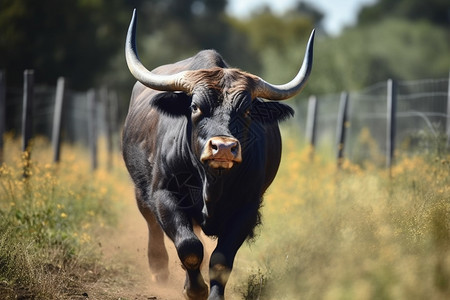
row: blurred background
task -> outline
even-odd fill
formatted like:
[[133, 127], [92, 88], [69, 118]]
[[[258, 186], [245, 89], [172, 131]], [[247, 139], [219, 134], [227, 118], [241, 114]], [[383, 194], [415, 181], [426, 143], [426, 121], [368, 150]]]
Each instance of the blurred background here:
[[[77, 125], [85, 133], [83, 117], [87, 114], [86, 91], [93, 88], [111, 94], [117, 103], [114, 114], [120, 125], [125, 115], [134, 79], [127, 69], [123, 51], [126, 32], [133, 8], [138, 8], [138, 47], [141, 60], [149, 69], [192, 56], [201, 49], [215, 48], [230, 65], [258, 75], [273, 83], [286, 83], [296, 74], [303, 58], [306, 41], [313, 27], [317, 29], [313, 74], [303, 93], [290, 103], [298, 108], [298, 125], [305, 127], [306, 109], [304, 99], [311, 95], [337, 95], [342, 91], [359, 91], [390, 78], [401, 81], [425, 79], [440, 79], [428, 92], [436, 94], [447, 91], [450, 62], [450, 3], [446, 0], [380, 0], [310, 1], [288, 0], [267, 1], [243, 0], [81, 0], [61, 1], [1, 0], [0, 5], [0, 66], [6, 86], [6, 131], [19, 131], [22, 106], [23, 74], [25, 69], [34, 69], [37, 99], [34, 104], [38, 119], [34, 127], [37, 132], [48, 136], [51, 126], [43, 123], [52, 116], [56, 81], [58, 77], [64, 76], [67, 88], [64, 118], [73, 122], [64, 131], [68, 140], [81, 140], [81, 134], [75, 134]], [[446, 95], [441, 95], [426, 111], [441, 115], [439, 120], [441, 129], [446, 126]], [[322, 100], [322, 111], [337, 112], [339, 101], [332, 97], [329, 104]], [[375, 93], [385, 95], [385, 86]], [[425, 127], [436, 121], [425, 119]], [[374, 111], [371, 105], [365, 110]], [[417, 86], [408, 81], [407, 86]], [[97, 91], [97, 99], [103, 94]], [[336, 121], [336, 115], [328, 123]]]
[[[209, 48], [217, 49], [231, 65], [281, 82], [290, 77], [301, 61], [305, 42], [312, 28], [319, 28], [319, 38], [317, 42], [314, 75], [307, 92], [312, 93], [334, 92], [343, 89], [360, 88], [390, 77], [405, 79], [447, 76], [450, 63], [449, 50], [450, 4], [444, 0], [421, 1], [417, 0], [348, 0], [331, 3], [327, 1], [306, 1], [286, 0], [282, 1], [192, 0], [82, 0], [60, 1], [2, 0], [0, 4], [0, 68], [7, 71], [8, 85], [21, 86], [23, 69], [35, 69], [39, 84], [53, 84], [58, 76], [66, 76], [74, 89], [86, 89], [99, 84], [127, 86], [133, 81], [124, 62], [123, 48], [126, 31], [133, 8], [137, 8], [139, 17], [138, 38], [140, 54], [145, 64], [150, 68], [194, 55], [199, 50]], [[278, 75], [277, 64], [284, 72]]]

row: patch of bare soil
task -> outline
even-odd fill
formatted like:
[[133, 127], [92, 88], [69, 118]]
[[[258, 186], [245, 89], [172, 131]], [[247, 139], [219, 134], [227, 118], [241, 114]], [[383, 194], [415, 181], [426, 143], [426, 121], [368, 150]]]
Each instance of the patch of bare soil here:
[[[91, 286], [87, 292], [89, 299], [122, 299], [145, 300], [151, 299], [164, 300], [174, 300], [184, 299], [182, 292], [185, 278], [185, 274], [177, 255], [175, 248], [170, 240], [166, 236], [166, 245], [169, 255], [169, 264], [170, 276], [167, 284], [163, 285], [152, 281], [147, 259], [147, 252], [148, 234], [146, 222], [138, 210], [133, 198], [134, 194], [130, 186], [130, 199], [122, 211], [119, 225], [114, 231], [110, 229], [99, 237], [99, 243], [103, 256], [101, 263], [106, 269], [98, 281]], [[206, 237], [202, 237], [206, 250], [205, 256], [209, 256], [214, 246], [214, 242]], [[204, 267], [208, 265], [208, 261], [204, 261]], [[203, 270], [204, 277], [208, 271]]]

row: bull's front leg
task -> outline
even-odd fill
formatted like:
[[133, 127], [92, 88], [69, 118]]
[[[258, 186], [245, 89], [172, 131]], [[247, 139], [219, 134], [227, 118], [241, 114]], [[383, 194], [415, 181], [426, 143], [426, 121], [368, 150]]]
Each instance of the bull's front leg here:
[[224, 299], [224, 293], [226, 285], [232, 270], [236, 253], [248, 236], [250, 232], [256, 224], [259, 204], [257, 203], [247, 203], [232, 219], [228, 225], [226, 233], [219, 236], [217, 246], [213, 252], [210, 259], [209, 273], [210, 281], [210, 292], [209, 299], [211, 300]]
[[186, 279], [184, 289], [184, 294], [187, 299], [206, 299], [208, 296], [208, 288], [201, 274], [200, 269], [203, 258], [203, 246], [201, 242], [194, 232], [191, 219], [182, 208], [178, 207], [177, 203], [177, 198], [168, 191], [158, 191], [155, 195], [155, 201], [158, 220], [167, 236], [173, 241], [177, 251], [178, 256], [186, 273]]

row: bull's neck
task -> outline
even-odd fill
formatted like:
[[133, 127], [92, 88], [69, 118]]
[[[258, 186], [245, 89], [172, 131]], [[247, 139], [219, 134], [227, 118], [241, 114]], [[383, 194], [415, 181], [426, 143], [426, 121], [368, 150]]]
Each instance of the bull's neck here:
[[211, 217], [214, 212], [214, 208], [217, 202], [222, 196], [223, 192], [224, 180], [224, 176], [219, 176], [221, 175], [216, 176], [208, 173], [204, 173], [203, 184], [203, 189], [202, 193], [203, 199], [203, 212], [204, 216], [208, 218]]

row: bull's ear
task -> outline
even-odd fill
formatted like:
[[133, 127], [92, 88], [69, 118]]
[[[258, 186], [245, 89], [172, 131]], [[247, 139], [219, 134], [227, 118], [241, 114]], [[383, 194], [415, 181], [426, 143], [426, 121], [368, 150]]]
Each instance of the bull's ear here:
[[161, 112], [168, 115], [173, 116], [180, 116], [189, 114], [190, 112], [191, 97], [186, 94], [182, 92], [162, 92], [154, 96], [151, 101], [151, 105], [155, 107]]
[[250, 113], [252, 119], [260, 122], [267, 123], [279, 122], [287, 119], [290, 117], [294, 116], [294, 110], [289, 106], [285, 104], [278, 102], [273, 101], [267, 102], [263, 101], [257, 98], [253, 100], [251, 111], [251, 115]]

